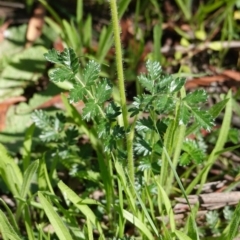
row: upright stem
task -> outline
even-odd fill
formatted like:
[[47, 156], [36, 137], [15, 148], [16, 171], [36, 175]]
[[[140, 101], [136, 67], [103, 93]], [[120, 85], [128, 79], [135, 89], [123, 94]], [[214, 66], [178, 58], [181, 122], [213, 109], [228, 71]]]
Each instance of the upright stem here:
[[[128, 115], [126, 101], [125, 88], [124, 83], [123, 64], [122, 53], [120, 37], [120, 30], [118, 17], [117, 6], [117, 0], [110, 0], [110, 6], [112, 17], [112, 21], [113, 27], [114, 37], [116, 56], [117, 73], [118, 77], [118, 85], [120, 96], [120, 102], [122, 111], [122, 115], [125, 131], [128, 131], [129, 124], [128, 121]], [[130, 180], [134, 185], [134, 172], [133, 151], [133, 140], [132, 142], [133, 135], [133, 130], [131, 130], [130, 134], [126, 134], [127, 139], [127, 143], [128, 165], [128, 170], [129, 174]]]

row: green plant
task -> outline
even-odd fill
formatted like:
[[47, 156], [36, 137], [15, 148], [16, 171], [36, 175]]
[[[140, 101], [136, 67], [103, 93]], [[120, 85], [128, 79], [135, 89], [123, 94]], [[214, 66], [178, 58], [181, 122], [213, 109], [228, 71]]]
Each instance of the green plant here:
[[[181, 152], [181, 148], [185, 134], [185, 127], [193, 117], [195, 120], [194, 126], [203, 128], [210, 130], [213, 125], [213, 120], [211, 115], [207, 112], [199, 109], [199, 104], [205, 103], [207, 96], [203, 90], [198, 90], [192, 93], [185, 95], [183, 91], [179, 93], [185, 82], [184, 78], [174, 78], [170, 75], [163, 74], [159, 63], [148, 61], [146, 65], [148, 70], [148, 75], [142, 75], [138, 78], [141, 85], [147, 91], [143, 94], [135, 97], [133, 104], [128, 110], [134, 118], [133, 123], [129, 125], [128, 113], [126, 111], [125, 121], [117, 120], [121, 113], [124, 116], [123, 106], [127, 107], [125, 101], [118, 103], [111, 101], [112, 87], [109, 81], [104, 78], [99, 78], [100, 68], [99, 64], [93, 61], [89, 62], [80, 75], [78, 59], [73, 50], [69, 48], [60, 53], [53, 49], [44, 55], [48, 61], [58, 64], [58, 67], [51, 70], [49, 76], [52, 81], [63, 81], [66, 79], [70, 80], [74, 84], [74, 88], [70, 89], [69, 98], [70, 102], [74, 102], [83, 101], [85, 106], [82, 111], [82, 116], [78, 116], [83, 124], [79, 126], [84, 128], [97, 152], [97, 156], [104, 156], [98, 159], [100, 168], [100, 175], [111, 181], [105, 181], [104, 185], [108, 198], [108, 210], [111, 218], [111, 211], [110, 207], [114, 202], [114, 198], [112, 190], [114, 189], [113, 170], [112, 161], [118, 174], [119, 181], [129, 197], [130, 208], [136, 215], [137, 211], [133, 200], [137, 197], [138, 201], [143, 201], [137, 194], [135, 187], [135, 172], [134, 168], [136, 164], [132, 163], [134, 155], [137, 161], [145, 161], [149, 164], [157, 163], [161, 159], [160, 181], [160, 186], [166, 186], [168, 179], [167, 172], [176, 170], [177, 164], [173, 165], [171, 158], [178, 159]], [[50, 138], [55, 135], [57, 130], [55, 126], [53, 135], [46, 125], [48, 121], [39, 113], [34, 115], [34, 120], [36, 124], [44, 128], [46, 133]], [[152, 169], [143, 168], [144, 180], [147, 184], [151, 182]], [[196, 148], [185, 148], [191, 158], [195, 158]], [[125, 174], [129, 178], [131, 191], [127, 190], [127, 180], [123, 180]], [[133, 153], [124, 150], [126, 144], [130, 144]], [[86, 121], [92, 121], [93, 125], [86, 131]], [[107, 171], [101, 172], [101, 164], [105, 164]], [[183, 192], [184, 190], [176, 172], [175, 175]], [[151, 222], [147, 212], [145, 212], [145, 217]], [[128, 170], [124, 173], [122, 165]], [[159, 208], [160, 210], [163, 203], [159, 202]], [[130, 219], [122, 212], [124, 218]], [[149, 117], [141, 117], [146, 113]], [[165, 191], [171, 192], [170, 187]], [[90, 134], [96, 135], [94, 139]], [[145, 234], [151, 236], [146, 230]], [[118, 212], [124, 210], [118, 208]], [[217, 111], [223, 109], [218, 107]], [[121, 223], [125, 220], [121, 218]], [[124, 121], [124, 125], [120, 124]], [[54, 137], [58, 138], [58, 134]], [[159, 115], [163, 117], [158, 118]], [[104, 163], [101, 162], [105, 159]], [[153, 223], [152, 227], [155, 228]]]
[[[23, 172], [19, 167], [7, 154], [5, 148], [0, 145], [0, 149], [2, 154], [0, 164], [1, 175], [10, 192], [16, 197], [17, 208], [15, 217], [7, 205], [3, 203], [5, 210], [9, 216], [9, 221], [1, 210], [0, 215], [0, 231], [4, 239], [21, 239], [21, 233], [18, 223], [24, 222], [28, 239], [34, 239], [35, 234], [40, 239], [51, 239], [43, 231], [30, 228], [33, 222], [41, 221], [35, 228], [40, 229], [48, 220], [55, 229], [55, 233], [59, 239], [106, 239], [110, 238], [123, 239], [129, 239], [125, 234], [125, 227], [130, 223], [136, 237], [143, 239], [199, 239], [199, 230], [196, 223], [197, 206], [192, 209], [189, 203], [190, 213], [184, 230], [178, 230], [175, 221], [170, 196], [178, 186], [188, 203], [187, 194], [191, 193], [194, 186], [198, 183], [205, 183], [209, 170], [224, 147], [227, 137], [225, 130], [229, 129], [232, 109], [231, 90], [225, 98], [210, 109], [206, 109], [207, 93], [203, 90], [199, 90], [186, 94], [184, 87], [185, 79], [164, 73], [158, 61], [146, 61], [147, 74], [141, 74], [137, 79], [144, 91], [135, 96], [132, 104], [128, 105], [125, 93], [123, 67], [116, 2], [112, 0], [110, 4], [112, 13], [115, 43], [118, 80], [117, 88], [110, 80], [99, 76], [101, 72], [100, 65], [96, 61], [90, 60], [81, 70], [78, 56], [72, 48], [65, 48], [62, 53], [53, 49], [44, 54], [45, 58], [57, 66], [49, 71], [50, 81], [59, 82], [69, 81], [73, 86], [69, 91], [68, 100], [63, 94], [62, 98], [66, 111], [66, 115], [60, 114], [50, 115], [42, 111], [35, 111], [32, 115], [33, 122], [41, 131], [39, 137], [47, 150], [46, 154], [41, 155], [39, 159], [29, 165], [34, 127], [29, 127], [24, 144]], [[71, 176], [79, 178], [82, 184], [85, 179], [92, 181], [104, 194], [104, 199], [96, 200], [89, 198], [83, 193], [81, 197], [65, 183], [58, 180], [57, 171], [62, 163], [71, 173], [77, 173]], [[211, 131], [214, 119], [218, 116], [226, 105], [226, 112], [217, 143], [210, 155], [198, 149], [200, 141], [187, 140], [187, 136], [201, 128]], [[179, 163], [183, 166], [191, 163], [195, 169], [199, 163], [203, 164], [196, 177], [186, 190], [186, 184], [181, 182], [177, 171]], [[231, 233], [229, 239], [233, 239], [237, 233], [239, 209], [238, 205], [230, 224], [225, 229], [221, 237]], [[83, 147], [78, 145], [79, 138], [84, 136], [91, 146], [91, 155], [81, 154]], [[83, 102], [84, 106], [80, 114], [71, 103]], [[38, 183], [38, 191], [32, 191], [30, 187], [35, 175]], [[158, 223], [158, 217], [168, 216], [169, 228], [162, 222]], [[89, 157], [91, 161], [97, 160], [98, 165], [93, 169], [90, 163], [86, 163]], [[113, 86], [116, 87], [119, 100], [113, 94]], [[36, 212], [39, 218], [33, 220], [32, 211]], [[84, 222], [79, 228], [79, 223], [83, 218]], [[17, 175], [14, 182], [10, 179]], [[79, 165], [83, 170], [78, 170]], [[60, 191], [61, 195], [56, 193]]]

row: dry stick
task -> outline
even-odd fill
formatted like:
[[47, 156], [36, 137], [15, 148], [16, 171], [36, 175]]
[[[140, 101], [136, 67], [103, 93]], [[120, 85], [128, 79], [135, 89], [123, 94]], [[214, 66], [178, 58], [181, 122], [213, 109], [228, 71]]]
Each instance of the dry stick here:
[[[195, 54], [205, 50], [209, 48], [214, 43], [210, 42], [204, 42], [206, 43], [198, 44], [190, 44], [188, 47], [184, 47], [180, 45], [172, 46], [174, 47], [168, 46], [163, 46], [161, 49], [161, 53], [172, 53], [176, 52], [187, 53], [192, 50], [197, 49], [197, 52], [193, 53]], [[222, 48], [239, 48], [240, 46], [240, 41], [224, 41], [220, 42], [219, 40], [219, 44], [220, 43]]]

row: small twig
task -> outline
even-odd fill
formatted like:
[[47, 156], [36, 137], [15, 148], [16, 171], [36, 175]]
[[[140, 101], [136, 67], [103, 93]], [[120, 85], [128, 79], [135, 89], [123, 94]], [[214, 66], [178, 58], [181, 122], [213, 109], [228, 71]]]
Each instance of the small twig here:
[[[182, 45], [178, 45], [171, 47], [173, 46], [163, 46], [161, 49], [161, 53], [173, 53], [177, 52], [186, 53], [195, 49], [202, 51], [209, 48], [212, 43], [213, 42], [204, 42], [206, 43], [196, 44], [191, 44], [187, 47], [181, 46]], [[239, 48], [240, 46], [240, 41], [221, 41], [223, 42], [218, 42], [220, 43], [222, 48]]]

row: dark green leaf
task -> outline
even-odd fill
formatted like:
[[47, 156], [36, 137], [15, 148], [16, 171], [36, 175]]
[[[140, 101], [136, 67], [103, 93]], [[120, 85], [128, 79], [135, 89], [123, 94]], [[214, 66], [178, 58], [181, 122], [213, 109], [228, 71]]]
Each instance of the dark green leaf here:
[[183, 104], [182, 104], [179, 110], [180, 111], [179, 114], [179, 124], [182, 125], [182, 124], [187, 125], [191, 116], [189, 111], [187, 107], [188, 106], [186, 106]]
[[166, 133], [166, 132], [168, 125], [167, 127], [167, 123], [166, 125], [163, 121], [159, 120], [157, 120], [156, 126], [157, 128], [157, 130], [161, 137], [162, 136]]
[[163, 144], [161, 140], [158, 141], [154, 144], [153, 149], [154, 153], [159, 155], [160, 156], [162, 154]]
[[212, 130], [211, 129], [214, 125], [213, 119], [211, 115], [206, 111], [202, 111], [197, 108], [191, 108], [191, 110], [193, 114], [195, 119], [198, 123], [200, 126], [201, 127], [207, 130], [208, 131]]
[[136, 130], [139, 131], [147, 132], [148, 131], [155, 130], [154, 124], [151, 118], [149, 117], [147, 118], [143, 118], [137, 121], [136, 126]]
[[174, 93], [180, 90], [184, 85], [186, 81], [186, 79], [184, 78], [179, 78], [181, 77], [174, 79], [170, 84], [169, 89], [170, 93]]
[[100, 81], [96, 84], [96, 99], [99, 105], [100, 104], [101, 104], [107, 101], [111, 97], [112, 91], [112, 85], [106, 80], [108, 79], [104, 79]]
[[141, 83], [142, 87], [151, 93], [153, 92], [154, 84], [154, 82], [145, 75], [140, 75], [138, 78], [139, 82]]
[[181, 156], [180, 161], [180, 165], [188, 164], [190, 161], [191, 160], [197, 163], [198, 164], [202, 163], [205, 158], [206, 157], [204, 152], [203, 149], [200, 148], [195, 141], [191, 140], [188, 140], [183, 143], [182, 149], [185, 153]]
[[149, 144], [143, 139], [139, 139], [137, 142], [136, 144], [135, 142], [134, 149], [138, 155], [146, 156], [151, 154], [152, 149], [151, 148]]
[[148, 112], [151, 108], [153, 111], [153, 107], [152, 104], [154, 100], [157, 97], [153, 95], [144, 94], [146, 95], [142, 95], [141, 97], [141, 101], [140, 110], [141, 108], [143, 112], [147, 111]]
[[104, 150], [105, 152], [112, 151], [110, 150], [116, 149], [116, 141], [111, 135], [107, 135], [109, 136], [104, 140]]
[[54, 140], [55, 142], [59, 137], [59, 132], [53, 131], [54, 130], [50, 130], [48, 131], [44, 131], [39, 135], [41, 136], [39, 136], [42, 141], [45, 142], [49, 142]]
[[108, 121], [113, 121], [117, 119], [115, 118], [121, 114], [121, 108], [114, 103], [115, 102], [111, 102], [107, 105], [106, 110], [106, 117], [110, 120]]
[[61, 112], [62, 113], [58, 112], [56, 114], [56, 118], [62, 123], [66, 123], [66, 116]]
[[80, 85], [79, 84], [75, 84], [74, 87], [75, 88], [70, 89], [70, 91], [69, 98], [71, 103], [73, 102], [75, 103], [81, 100], [85, 100], [84, 99], [86, 93], [86, 89]]
[[184, 98], [182, 99], [188, 103], [186, 104], [193, 105], [199, 103], [206, 102], [207, 98], [207, 94], [205, 90], [201, 89], [199, 89], [195, 91], [190, 93]]
[[[70, 75], [70, 73], [74, 76], [78, 71], [79, 66], [79, 62], [77, 57], [73, 49], [71, 48], [65, 48], [63, 52], [61, 52], [61, 53], [54, 49], [48, 51], [48, 53], [45, 53], [44, 56], [47, 60], [53, 63], [61, 64], [65, 66], [69, 72]], [[69, 79], [69, 77], [62, 80], [58, 80], [52, 79], [52, 81], [64, 81], [65, 79]]]
[[60, 64], [62, 64], [60, 52], [55, 49], [51, 49], [53, 50], [50, 50], [46, 53], [44, 55], [45, 59], [50, 62]]
[[49, 116], [44, 111], [40, 110], [36, 110], [32, 113], [31, 117], [36, 126], [41, 129], [45, 129], [49, 128], [49, 127], [51, 123]]
[[148, 73], [147, 75], [143, 74], [138, 77], [138, 79], [143, 88], [144, 88], [151, 93], [153, 93], [154, 92], [155, 84], [160, 79], [161, 73], [162, 70], [160, 65], [158, 62], [154, 62], [150, 60], [149, 59], [146, 63], [146, 66]]
[[150, 109], [151, 107], [153, 110], [152, 103], [155, 98], [155, 96], [146, 94], [148, 95], [142, 95], [135, 97], [133, 103], [131, 104], [134, 106], [129, 109], [129, 112], [132, 112], [131, 117], [137, 114], [142, 111], [144, 112], [144, 111], [148, 112]]
[[61, 53], [62, 63], [71, 70], [74, 75], [78, 72], [79, 64], [78, 58], [77, 57], [73, 49], [71, 48], [65, 48], [63, 52]]
[[167, 93], [169, 92], [169, 88], [171, 83], [172, 82], [174, 81], [173, 77], [170, 75], [162, 75], [155, 87], [155, 91], [153, 92], [158, 93]]
[[97, 79], [98, 79], [100, 71], [100, 65], [94, 61], [92, 60], [90, 60], [86, 66], [83, 72], [83, 79], [86, 85], [86, 86], [90, 86], [94, 84]]
[[153, 104], [155, 108], [154, 110], [159, 113], [161, 114], [162, 113], [167, 113], [171, 111], [175, 108], [174, 102], [172, 97], [171, 97], [166, 94], [162, 94], [159, 96], [154, 100]]
[[77, 141], [78, 136], [79, 138], [79, 133], [76, 127], [75, 126], [71, 126], [67, 128], [65, 132], [64, 130], [65, 134], [65, 143], [67, 143], [67, 145], [72, 145], [76, 143]]
[[101, 122], [101, 123], [97, 125], [97, 129], [98, 137], [101, 138], [107, 138], [105, 137], [109, 136], [110, 132], [110, 123], [104, 120], [102, 121]]
[[161, 75], [162, 71], [161, 65], [158, 63], [160, 62], [148, 60], [146, 63], [146, 66], [150, 80], [154, 82], [155, 81], [159, 79]]
[[49, 71], [49, 76], [51, 81], [56, 82], [62, 82], [66, 80], [72, 80], [74, 77], [74, 75], [72, 71], [66, 68], [54, 68]]
[[180, 166], [185, 166], [189, 165], [189, 164], [191, 161], [192, 160], [190, 155], [189, 154], [185, 152], [186, 153], [184, 153], [180, 156], [179, 163]]
[[113, 130], [112, 134], [111, 134], [113, 138], [117, 140], [122, 139], [125, 137], [125, 132], [124, 127], [118, 126], [120, 125], [115, 125], [113, 129]]
[[138, 170], [143, 172], [143, 171], [151, 169], [151, 164], [149, 160], [150, 159], [144, 158], [139, 162], [138, 169]]
[[99, 107], [94, 100], [89, 100], [85, 105], [85, 107], [83, 109], [83, 119], [87, 120], [88, 121], [92, 119], [99, 114]]
[[58, 140], [60, 137], [60, 132], [62, 131], [63, 125], [58, 118], [59, 117], [51, 117], [46, 114], [47, 113], [41, 110], [37, 110], [32, 114], [32, 118], [37, 127], [38, 127], [43, 130], [42, 131], [41, 135], [39, 136], [42, 141], [48, 142], [54, 140]]

